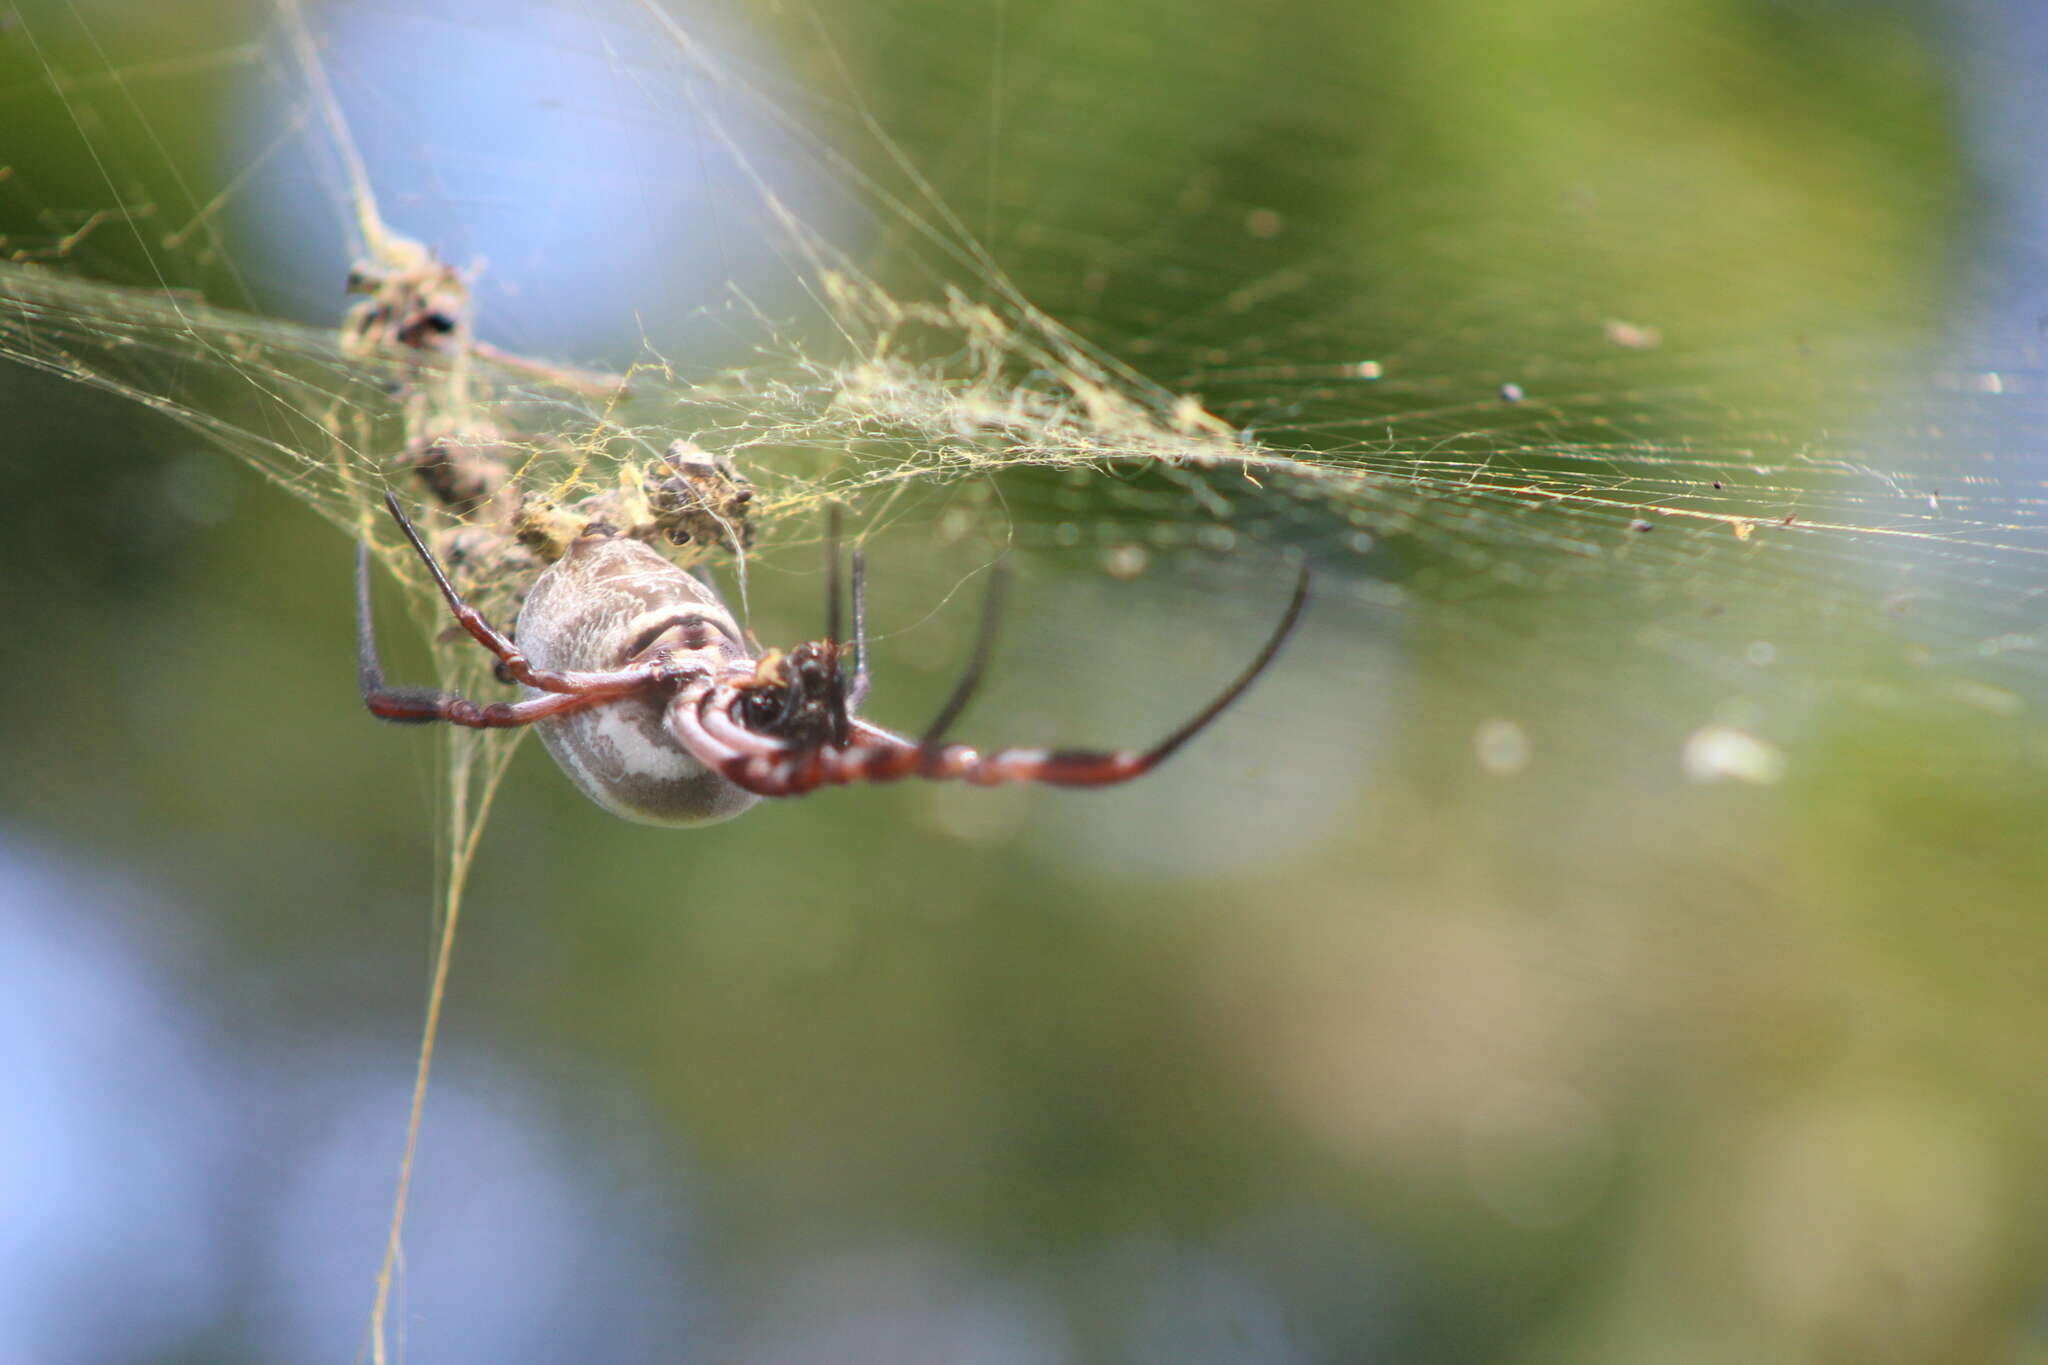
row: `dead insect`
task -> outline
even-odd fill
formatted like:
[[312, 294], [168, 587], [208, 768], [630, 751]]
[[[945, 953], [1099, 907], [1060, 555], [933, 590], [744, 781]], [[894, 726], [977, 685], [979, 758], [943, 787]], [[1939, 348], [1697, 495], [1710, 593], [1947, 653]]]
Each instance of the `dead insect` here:
[[1022, 780], [1085, 788], [1124, 782], [1149, 772], [1213, 722], [1268, 666], [1300, 618], [1310, 587], [1305, 565], [1281, 621], [1247, 668], [1207, 706], [1151, 748], [1140, 751], [1008, 749], [985, 754], [943, 738], [976, 690], [991, 656], [1004, 579], [994, 576], [970, 664], [936, 719], [914, 740], [871, 724], [854, 714], [868, 690], [862, 554], [852, 559], [853, 665], [844, 665], [836, 536], [829, 562], [826, 637], [756, 657], [716, 591], [637, 540], [608, 534], [586, 534], [538, 578], [518, 617], [516, 645], [458, 595], [393, 496], [386, 505], [432, 575], [460, 626], [494, 655], [526, 695], [518, 702], [482, 704], [438, 690], [387, 686], [379, 664], [370, 613], [368, 549], [358, 549], [359, 686], [367, 709], [385, 720], [496, 728], [536, 723], [548, 752], [593, 800], [618, 815], [647, 823], [690, 826], [731, 818], [762, 797], [794, 796], [824, 785], [917, 778], [989, 785]]
[[481, 427], [468, 430], [442, 431], [414, 439], [397, 460], [398, 466], [412, 470], [428, 491], [458, 514], [468, 515], [499, 492], [509, 481], [522, 452], [493, 429]]
[[548, 384], [599, 397], [616, 397], [625, 391], [625, 380], [621, 376], [548, 363], [506, 352], [475, 338], [473, 328], [473, 296], [469, 274], [443, 261], [434, 248], [382, 230], [371, 254], [350, 266], [345, 292], [364, 297], [348, 309], [341, 327], [341, 345], [349, 355], [470, 355]]
[[420, 244], [399, 240], [388, 244], [384, 261], [361, 261], [351, 267], [346, 286], [349, 293], [367, 296], [349, 310], [342, 327], [342, 346], [353, 355], [392, 349], [422, 351], [461, 349], [468, 341], [464, 333], [469, 315], [469, 287], [460, 270], [440, 260], [435, 253]]
[[668, 447], [660, 465], [646, 475], [643, 488], [653, 509], [655, 522], [671, 543], [680, 546], [692, 543], [729, 544], [741, 550], [752, 545], [754, 531], [746, 516], [754, 491], [729, 458], [705, 450], [687, 441], [677, 440]]

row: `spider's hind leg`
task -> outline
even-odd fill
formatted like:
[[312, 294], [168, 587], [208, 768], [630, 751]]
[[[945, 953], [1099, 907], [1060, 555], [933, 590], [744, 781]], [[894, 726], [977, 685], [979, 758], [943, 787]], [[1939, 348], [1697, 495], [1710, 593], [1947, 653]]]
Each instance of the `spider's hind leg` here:
[[[1102, 787], [1127, 782], [1148, 773], [1198, 735], [1235, 703], [1267, 669], [1297, 625], [1308, 599], [1312, 573], [1304, 563], [1280, 621], [1244, 670], [1200, 711], [1145, 751], [1010, 749], [981, 755], [954, 745], [934, 745], [931, 731], [919, 745], [920, 775], [940, 780], [957, 778], [979, 786], [1026, 780], [1067, 787]], [[963, 703], [984, 661], [978, 656], [955, 696]], [[950, 702], [944, 720], [957, 708]]]

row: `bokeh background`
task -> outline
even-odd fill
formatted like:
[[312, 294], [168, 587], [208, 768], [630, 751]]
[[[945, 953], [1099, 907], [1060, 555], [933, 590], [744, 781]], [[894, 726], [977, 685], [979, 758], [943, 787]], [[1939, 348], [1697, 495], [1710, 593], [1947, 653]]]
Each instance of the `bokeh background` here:
[[[851, 3], [676, 12], [757, 103], [703, 77], [635, 6], [336, 3], [308, 14], [387, 220], [481, 273], [481, 332], [507, 348], [598, 366], [664, 356], [678, 373], [847, 370], [811, 265], [762, 199], [903, 299], [1023, 297], [1086, 340], [1132, 393], [1190, 395], [1229, 425], [1333, 473], [1260, 484], [1234, 471], [1067, 471], [1014, 467], [857, 500], [874, 579], [878, 720], [916, 727], [971, 637], [980, 570], [1007, 546], [1018, 569], [998, 674], [961, 731], [982, 742], [1135, 743], [1167, 728], [1237, 666], [1283, 601], [1292, 554], [1319, 567], [1313, 612], [1277, 668], [1222, 726], [1153, 779], [1112, 793], [914, 788], [824, 793], [702, 832], [642, 830], [592, 808], [529, 745], [511, 762], [472, 878], [424, 1132], [392, 1342], [405, 1360], [774, 1362], [2004, 1360], [2048, 1359], [2048, 728], [2045, 417], [2037, 355], [2048, 198], [2038, 119], [2048, 34], [2027, 5], [1757, 1]], [[359, 1348], [396, 1171], [434, 938], [445, 787], [435, 736], [369, 723], [353, 692], [348, 540], [284, 479], [139, 404], [16, 364], [36, 323], [18, 310], [0, 348], [0, 606], [10, 643], [0, 682], [0, 1312], [10, 1353], [40, 1362], [344, 1359]], [[328, 133], [267, 6], [191, 3], [0, 10], [0, 255], [50, 271], [321, 326], [339, 320], [349, 221]], [[816, 630], [818, 518], [812, 506], [765, 525], [747, 601], [770, 642]], [[147, 379], [254, 431], [235, 365], [197, 347]], [[430, 667], [392, 596], [384, 629], [395, 672]]]

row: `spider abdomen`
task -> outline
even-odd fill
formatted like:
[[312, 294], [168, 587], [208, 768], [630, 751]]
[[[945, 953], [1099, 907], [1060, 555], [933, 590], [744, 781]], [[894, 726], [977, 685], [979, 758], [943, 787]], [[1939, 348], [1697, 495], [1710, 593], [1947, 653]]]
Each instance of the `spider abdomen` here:
[[[716, 671], [750, 657], [734, 621], [715, 591], [637, 540], [588, 535], [572, 543], [567, 552], [538, 579], [519, 614], [516, 637], [527, 658], [539, 668], [569, 671], [618, 670], [656, 646], [665, 647], [683, 668], [695, 663]], [[757, 798], [704, 765], [675, 739], [664, 721], [670, 694], [651, 689], [537, 722], [541, 740], [554, 761], [596, 803], [628, 820], [668, 826], [702, 825], [728, 819], [750, 807]], [[528, 687], [528, 698], [545, 695]]]

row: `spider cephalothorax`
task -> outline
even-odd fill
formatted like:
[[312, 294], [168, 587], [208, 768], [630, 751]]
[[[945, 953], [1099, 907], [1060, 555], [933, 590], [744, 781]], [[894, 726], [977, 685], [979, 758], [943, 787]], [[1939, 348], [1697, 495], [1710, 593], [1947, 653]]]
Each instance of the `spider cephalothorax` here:
[[377, 657], [369, 612], [367, 548], [358, 555], [359, 678], [366, 707], [384, 719], [492, 728], [536, 724], [551, 755], [592, 798], [620, 815], [650, 823], [695, 824], [729, 818], [760, 797], [799, 795], [821, 786], [916, 777], [979, 784], [1034, 781], [1066, 786], [1109, 786], [1149, 772], [1218, 717], [1270, 663], [1302, 614], [1310, 580], [1304, 567], [1282, 620], [1244, 672], [1206, 707], [1151, 748], [1140, 751], [1008, 749], [985, 754], [944, 738], [978, 685], [991, 653], [1003, 579], [995, 574], [971, 663], [937, 718], [915, 739], [872, 725], [856, 713], [868, 690], [862, 556], [852, 557], [852, 671], [839, 635], [840, 592], [836, 546], [829, 562], [826, 638], [757, 657], [715, 591], [641, 542], [625, 537], [583, 535], [537, 580], [519, 615], [516, 645], [460, 598], [392, 495], [386, 505], [429, 570], [461, 627], [499, 659], [503, 674], [525, 689], [521, 701], [482, 705], [448, 693], [386, 686]]
[[844, 747], [849, 735], [848, 683], [840, 664], [841, 648], [835, 640], [805, 642], [786, 652], [771, 650], [759, 659], [753, 682], [740, 684], [733, 714], [748, 730], [801, 746], [831, 743]]

